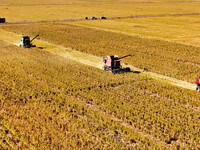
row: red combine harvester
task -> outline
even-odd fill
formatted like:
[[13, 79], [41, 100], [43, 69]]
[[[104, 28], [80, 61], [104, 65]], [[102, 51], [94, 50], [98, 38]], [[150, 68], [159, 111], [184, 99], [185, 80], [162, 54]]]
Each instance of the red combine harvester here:
[[200, 92], [200, 75], [199, 78], [194, 82], [197, 84], [196, 91], [199, 92]]
[[121, 63], [121, 59], [125, 58], [129, 56], [133, 56], [130, 54], [119, 58], [118, 57], [117, 55], [111, 56], [106, 56], [108, 57], [103, 59], [104, 67], [103, 65], [103, 70], [109, 71], [113, 73], [128, 72], [130, 71], [130, 68], [129, 67], [123, 68], [122, 69]]

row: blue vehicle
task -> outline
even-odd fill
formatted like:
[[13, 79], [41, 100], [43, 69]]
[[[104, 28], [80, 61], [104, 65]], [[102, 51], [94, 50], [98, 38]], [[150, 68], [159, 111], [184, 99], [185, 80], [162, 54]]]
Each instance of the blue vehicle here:
[[93, 17], [90, 18], [93, 20], [97, 20], [97, 18], [93, 16]]

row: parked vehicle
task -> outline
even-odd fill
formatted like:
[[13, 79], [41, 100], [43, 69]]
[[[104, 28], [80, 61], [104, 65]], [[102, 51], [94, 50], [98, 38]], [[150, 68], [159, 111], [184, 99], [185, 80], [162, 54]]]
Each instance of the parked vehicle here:
[[5, 23], [6, 21], [6, 19], [4, 18], [0, 18], [0, 23]]
[[107, 18], [103, 16], [101, 17], [99, 18], [101, 19], [107, 19]]
[[97, 18], [93, 16], [93, 17], [90, 18], [93, 20], [97, 20]]

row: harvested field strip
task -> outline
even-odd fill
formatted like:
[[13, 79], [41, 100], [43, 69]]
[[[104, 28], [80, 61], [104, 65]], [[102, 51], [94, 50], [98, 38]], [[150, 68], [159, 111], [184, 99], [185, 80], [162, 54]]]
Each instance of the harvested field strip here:
[[[53, 53], [66, 58], [69, 59], [71, 59], [78, 62], [94, 67], [101, 69], [102, 67], [102, 59], [103, 58], [84, 53], [74, 50], [67, 48], [43, 41], [39, 40], [36, 40], [35, 43], [46, 51]], [[134, 66], [127, 65], [132, 68], [131, 69], [135, 70], [159, 80], [165, 81], [171, 84], [182, 87], [187, 89], [194, 90], [195, 90], [195, 85], [187, 82], [170, 77], [155, 73], [151, 72], [146, 72], [148, 71], [143, 72], [143, 69], [140, 69]], [[18, 45], [17, 41], [20, 39], [21, 35], [1, 30], [1, 34], [0, 35], [1, 39], [12, 44]]]
[[[124, 3], [118, 4], [112, 1], [112, 4], [99, 3], [94, 5], [90, 4], [84, 5], [85, 4], [73, 5], [51, 5], [19, 6], [1, 6], [0, 9], [1, 16], [6, 18], [7, 22], [16, 22], [43, 21], [53, 20], [58, 21], [56, 20], [75, 19], [83, 19], [86, 17], [90, 18], [93, 16], [99, 18], [102, 16], [109, 18], [116, 17], [116, 18], [120, 17], [140, 16], [153, 15], [178, 14], [182, 14], [199, 13], [199, 8], [200, 2], [194, 3], [190, 2], [184, 3], [163, 3], [163, 1], [160, 3]], [[19, 4], [18, 1], [14, 4]], [[22, 3], [25, 4], [26, 2]], [[2, 5], [2, 0], [1, 3]]]
[[[199, 99], [195, 92], [168, 85], [144, 76], [130, 73], [129, 74], [113, 75], [94, 68], [90, 71], [85, 71], [83, 65], [81, 71], [78, 66], [72, 68], [76, 68], [72, 73], [80, 73], [82, 78], [89, 78], [90, 83], [85, 83], [85, 85], [98, 81], [100, 83], [108, 82], [112, 79], [111, 85], [106, 87], [102, 86], [98, 86], [95, 88], [77, 91], [73, 88], [69, 92], [70, 85], [77, 81], [81, 81], [78, 77], [73, 79], [73, 83], [62, 82], [67, 80], [67, 75], [71, 75], [72, 72], [67, 69], [73, 66], [65, 62], [65, 60], [51, 54], [46, 54], [39, 49], [31, 49], [31, 51], [27, 51], [26, 49], [21, 49], [16, 47], [15, 51], [13, 51], [12, 55], [5, 56], [6, 51], [2, 51], [4, 54], [1, 59], [11, 65], [30, 74], [35, 78], [40, 77], [40, 80], [44, 81], [49, 87], [57, 89], [63, 93], [77, 97], [81, 101], [88, 103], [98, 109], [123, 121], [123, 122], [141, 130], [141, 131], [158, 138], [165, 143], [170, 143], [174, 146], [179, 145], [182, 147], [192, 147], [196, 144], [193, 142], [199, 143], [198, 138], [194, 139], [190, 139], [190, 134], [194, 136], [198, 127], [198, 123], [194, 123], [197, 119], [199, 113], [190, 109], [183, 108], [179, 103], [174, 103], [167, 97], [171, 97], [181, 102], [188, 103], [195, 103], [190, 105], [196, 105], [199, 107], [198, 103]], [[166, 98], [152, 96], [154, 89], [159, 94], [157, 95], [166, 94]], [[107, 78], [100, 78], [100, 74], [96, 74], [95, 72], [100, 72], [107, 75]], [[58, 79], [56, 74], [59, 72], [58, 66], [63, 69]], [[27, 64], [32, 60], [36, 60], [36, 62], [31, 64], [36, 67], [31, 67]], [[189, 127], [190, 130], [183, 131], [178, 128], [184, 126], [184, 129]], [[119, 80], [124, 80], [124, 84], [117, 85]], [[33, 69], [34, 68], [42, 71], [36, 73]], [[148, 87], [152, 93], [145, 92]], [[18, 55], [22, 55], [24, 59], [19, 59]], [[177, 142], [171, 141], [172, 137], [177, 140]], [[45, 57], [46, 61], [42, 61], [45, 55], [49, 57]], [[175, 95], [170, 96], [170, 92], [175, 93]], [[187, 145], [188, 139], [191, 146]], [[19, 63], [23, 61], [23, 65]], [[53, 76], [50, 72], [54, 72]], [[57, 65], [52, 65], [56, 62]], [[16, 60], [14, 61], [7, 61], [9, 60]], [[93, 77], [94, 74], [98, 76]], [[78, 84], [75, 85], [79, 88]], [[117, 93], [117, 99], [115, 98]], [[155, 128], [157, 132], [154, 132]]]
[[197, 31], [197, 29], [199, 26], [199, 17], [194, 15], [195, 16], [189, 16], [169, 17], [147, 18], [135, 19], [109, 20], [87, 21], [73, 22], [69, 23], [71, 24], [88, 27], [97, 29], [102, 30], [119, 33], [129, 35], [138, 36], [143, 38], [147, 38], [161, 40], [189, 45], [199, 46], [200, 48], [199, 41], [199, 35]]
[[[120, 56], [126, 55], [130, 53], [134, 56], [125, 60], [128, 64], [147, 71], [156, 73], [186, 81], [193, 83], [196, 78], [200, 68], [198, 57], [197, 53], [199, 52], [200, 48], [198, 47], [181, 44], [159, 40], [153, 39], [148, 39], [136, 36], [131, 36], [118, 33], [113, 33], [105, 31], [99, 30], [83, 27], [71, 25], [64, 23], [51, 23], [47, 24], [40, 24], [40, 26], [35, 26], [34, 24], [26, 25], [22, 25], [2, 26], [3, 29], [22, 34], [31, 34], [33, 37], [37, 32], [41, 34], [40, 38], [47, 41], [82, 52], [98, 56], [104, 57], [108, 55], [118, 54]], [[4, 32], [5, 36], [8, 33]], [[4, 39], [3, 34], [1, 39]]]
[[[134, 16], [134, 15], [122, 17], [108, 17], [107, 20], [120, 19], [138, 18], [149, 18], [160, 17], [164, 17], [175, 16], [173, 17], [180, 16], [189, 16], [193, 15], [192, 16], [196, 15], [199, 16], [200, 14], [200, 13], [184, 13], [180, 14], [166, 14], [150, 15], [140, 15]], [[70, 22], [81, 21], [85, 21], [85, 19], [60, 19], [56, 20], [48, 20], [34, 21], [18, 22], [8, 22], [2, 25], [20, 24], [24, 24], [39, 23], [44, 23], [59, 22]], [[93, 20], [89, 18], [88, 21], [91, 20], [91, 21]]]

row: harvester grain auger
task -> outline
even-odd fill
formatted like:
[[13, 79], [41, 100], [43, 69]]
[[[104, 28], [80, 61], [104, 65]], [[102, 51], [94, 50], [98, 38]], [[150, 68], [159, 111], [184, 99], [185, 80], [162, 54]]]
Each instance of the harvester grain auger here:
[[21, 41], [20, 39], [19, 46], [22, 47], [27, 48], [36, 47], [36, 45], [33, 45], [31, 42], [36, 39], [39, 35], [36, 35], [31, 41], [29, 36], [22, 36]]
[[111, 56], [107, 56], [107, 58], [104, 58], [103, 61], [104, 65], [103, 66], [103, 70], [109, 71], [113, 73], [128, 72], [130, 71], [130, 68], [129, 67], [123, 68], [122, 69], [121, 63], [121, 59], [125, 58], [129, 56], [133, 56], [130, 54], [119, 58], [118, 57], [117, 55]]

